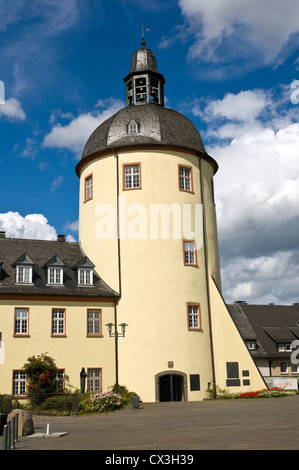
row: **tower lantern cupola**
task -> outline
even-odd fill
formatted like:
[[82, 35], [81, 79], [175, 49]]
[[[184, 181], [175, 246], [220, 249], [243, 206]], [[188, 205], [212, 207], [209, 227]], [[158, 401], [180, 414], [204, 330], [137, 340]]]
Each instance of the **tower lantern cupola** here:
[[144, 38], [142, 41], [142, 47], [135, 52], [132, 57], [130, 73], [124, 78], [126, 89], [126, 106], [147, 104], [152, 103], [164, 106], [164, 86], [165, 80], [162, 74], [158, 73], [155, 56], [152, 51], [146, 48]]

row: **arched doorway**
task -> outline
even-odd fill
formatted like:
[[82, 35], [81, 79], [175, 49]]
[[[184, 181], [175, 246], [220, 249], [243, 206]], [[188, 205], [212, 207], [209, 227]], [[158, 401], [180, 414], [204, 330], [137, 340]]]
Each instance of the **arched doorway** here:
[[186, 375], [182, 373], [178, 372], [171, 372], [167, 371], [156, 375], [156, 401], [162, 402], [185, 401], [187, 400], [186, 379]]

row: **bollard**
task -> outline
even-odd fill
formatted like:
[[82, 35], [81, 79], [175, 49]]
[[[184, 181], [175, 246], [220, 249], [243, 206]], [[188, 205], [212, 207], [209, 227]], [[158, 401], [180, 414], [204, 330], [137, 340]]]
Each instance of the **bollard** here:
[[17, 412], [15, 415], [15, 442], [16, 442], [20, 441], [18, 439], [18, 424], [19, 416]]
[[13, 450], [15, 449], [15, 417], [14, 415], [11, 419], [11, 434], [10, 449]]
[[10, 450], [11, 446], [11, 424], [9, 420], [7, 423], [7, 450]]
[[7, 450], [7, 432], [8, 426], [6, 425], [4, 425], [3, 430], [2, 446], [2, 450]]

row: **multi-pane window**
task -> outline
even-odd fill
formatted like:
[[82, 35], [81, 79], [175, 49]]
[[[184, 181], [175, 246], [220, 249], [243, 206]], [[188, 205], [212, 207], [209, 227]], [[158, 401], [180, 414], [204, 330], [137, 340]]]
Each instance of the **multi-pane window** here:
[[99, 309], [88, 309], [87, 312], [87, 334], [90, 335], [100, 335], [102, 334], [101, 329], [101, 310]]
[[129, 134], [138, 134], [138, 124], [135, 120], [131, 120], [129, 124], [128, 125], [128, 129], [127, 127], [128, 133]]
[[91, 269], [79, 269], [78, 272], [78, 284], [81, 285], [92, 285], [93, 283], [93, 270]]
[[200, 314], [200, 306], [197, 304], [188, 304], [188, 328], [191, 329], [201, 329]]
[[26, 373], [23, 371], [14, 371], [13, 374], [13, 395], [16, 396], [26, 395]]
[[132, 165], [124, 165], [124, 189], [133, 189], [140, 188], [141, 186], [140, 164], [134, 164]]
[[62, 284], [63, 278], [63, 269], [61, 268], [54, 268], [50, 267], [49, 269], [48, 267], [48, 284]]
[[28, 333], [28, 317], [29, 309], [27, 308], [16, 308], [15, 311], [15, 319], [14, 334], [17, 335], [27, 335]]
[[288, 373], [288, 367], [287, 362], [280, 362], [280, 372], [283, 373]]
[[188, 191], [191, 192], [192, 190], [192, 170], [190, 167], [180, 166], [179, 167], [179, 186], [180, 190], [184, 191]]
[[89, 175], [89, 176], [85, 178], [85, 201], [92, 199], [93, 195], [93, 180], [92, 175]]
[[192, 241], [184, 241], [184, 264], [187, 265], [195, 265], [197, 264], [196, 247], [196, 243]]
[[65, 309], [53, 309], [52, 312], [52, 335], [64, 335], [65, 333]]
[[88, 369], [87, 374], [87, 392], [100, 392], [101, 390], [101, 369], [99, 368], [91, 368], [93, 369]]
[[58, 392], [63, 390], [64, 388], [64, 380], [65, 376], [64, 371], [63, 369], [58, 369], [60, 370], [57, 370], [55, 379], [56, 383], [56, 391]]
[[32, 267], [28, 266], [17, 266], [17, 277], [16, 279], [18, 283], [31, 283], [32, 281]]

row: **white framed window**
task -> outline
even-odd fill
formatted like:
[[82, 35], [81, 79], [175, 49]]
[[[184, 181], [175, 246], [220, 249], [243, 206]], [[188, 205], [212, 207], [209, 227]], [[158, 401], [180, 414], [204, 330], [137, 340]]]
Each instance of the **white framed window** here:
[[141, 174], [140, 167], [141, 167], [140, 163], [135, 163], [137, 164], [124, 165], [123, 170], [123, 189], [127, 190], [128, 189], [137, 189], [141, 188]]
[[63, 268], [52, 267], [48, 267], [48, 284], [54, 285], [52, 284], [57, 284], [61, 285], [63, 282]]
[[293, 363], [291, 363], [291, 372], [294, 373], [299, 373], [299, 364]]
[[139, 127], [137, 122], [134, 119], [130, 121], [127, 128], [127, 132], [129, 135], [134, 134], [138, 134], [139, 130]]
[[102, 372], [101, 368], [91, 368], [87, 370], [87, 392], [100, 392], [101, 390], [101, 381]]
[[85, 201], [92, 199], [93, 195], [93, 175], [90, 175], [85, 178]]
[[179, 164], [179, 189], [182, 191], [192, 192], [193, 190], [192, 177], [192, 169], [191, 167], [181, 166]]
[[256, 344], [255, 342], [247, 342], [247, 346], [249, 350], [255, 350], [257, 349]]
[[188, 325], [188, 329], [191, 330], [197, 329], [196, 330], [202, 329], [201, 328], [200, 309], [200, 305], [198, 304], [187, 304]]
[[196, 242], [192, 241], [184, 241], [184, 264], [187, 265], [197, 265], [196, 246]]
[[101, 309], [87, 309], [87, 335], [101, 335], [102, 333], [102, 318]]
[[87, 269], [79, 268], [78, 271], [78, 284], [81, 285], [93, 285], [93, 270], [91, 269]]
[[26, 395], [26, 373], [23, 371], [18, 370], [13, 372], [13, 395], [16, 396], [22, 396]]
[[65, 335], [65, 309], [52, 309], [52, 334], [53, 336], [58, 335]]
[[17, 335], [28, 335], [29, 329], [29, 309], [27, 308], [15, 308], [15, 319], [14, 334]]
[[16, 269], [16, 279], [17, 283], [28, 283], [28, 284], [32, 283], [32, 266], [17, 266]]

